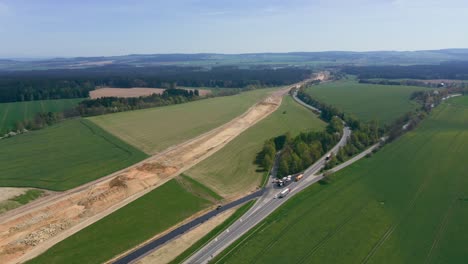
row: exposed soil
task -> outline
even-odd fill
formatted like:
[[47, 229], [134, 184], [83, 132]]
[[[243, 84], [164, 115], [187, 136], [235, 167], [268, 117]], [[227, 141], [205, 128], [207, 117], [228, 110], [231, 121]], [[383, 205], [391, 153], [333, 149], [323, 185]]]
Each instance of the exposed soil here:
[[217, 151], [241, 133], [276, 110], [281, 103], [282, 97], [294, 85], [274, 92], [267, 98], [250, 108], [245, 113], [222, 126], [151, 157], [137, 164], [108, 176], [63, 193], [52, 195], [6, 213], [0, 216], [0, 263], [12, 263], [23, 262], [38, 255], [60, 241], [144, 195], [186, 170]]
[[0, 203], [8, 200], [17, 196], [24, 194], [30, 188], [22, 188], [4, 187], [0, 187]]
[[313, 78], [313, 79], [318, 80], [322, 81], [320, 82], [327, 81], [330, 77], [330, 72], [326, 71], [321, 71], [323, 72], [316, 73]]
[[201, 238], [207, 234], [212, 230], [223, 222], [228, 218], [235, 212], [236, 208], [233, 208], [222, 213], [214, 217], [179, 237], [175, 239], [164, 245], [148, 255], [137, 261], [136, 264], [147, 264], [158, 263], [163, 264], [168, 263], [194, 244]]
[[[91, 91], [90, 90], [90, 95], [91, 99], [94, 99], [104, 97], [119, 97], [128, 98], [133, 97], [148, 96], [154, 94], [162, 94], [165, 89], [159, 88], [147, 88], [135, 87], [133, 88], [101, 88]], [[203, 90], [199, 90], [200, 96], [203, 96], [211, 92], [209, 90], [205, 90], [201, 89]]]

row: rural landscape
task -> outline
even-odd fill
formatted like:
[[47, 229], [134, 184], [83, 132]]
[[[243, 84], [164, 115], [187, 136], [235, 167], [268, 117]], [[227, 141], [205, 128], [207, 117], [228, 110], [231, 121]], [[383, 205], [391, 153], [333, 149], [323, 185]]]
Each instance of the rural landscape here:
[[[310, 263], [441, 263], [468, 263], [468, 49], [448, 47], [468, 45], [468, 39], [459, 38], [459, 43], [433, 42], [438, 47], [422, 46], [420, 39], [407, 30], [404, 45], [362, 33], [352, 36], [328, 19], [368, 27], [369, 32], [405, 30], [405, 24], [383, 22], [419, 8], [429, 14], [440, 10], [436, 3], [360, 2], [361, 11], [345, 3], [333, 8], [323, 3], [246, 1], [232, 3], [208, 1], [157, 3], [123, 1], [95, 3], [63, 3], [47, 0], [41, 5], [0, 0], [0, 22], [12, 23], [10, 28], [0, 26], [0, 32], [10, 32], [12, 39], [5, 42], [10, 51], [0, 51], [0, 263], [97, 263], [133, 264]], [[320, 18], [303, 21], [304, 11], [315, 12], [332, 30], [306, 35], [296, 32]], [[49, 39], [37, 38], [36, 47], [25, 47], [24, 36], [13, 32], [19, 19], [32, 37], [42, 24]], [[444, 7], [452, 13], [468, 10], [468, 5], [452, 0]], [[121, 29], [118, 42], [109, 26], [110, 15], [121, 15], [114, 25]], [[76, 24], [71, 21], [79, 11], [91, 17]], [[293, 37], [269, 40], [277, 31]], [[368, 12], [372, 7], [380, 12], [382, 21]], [[356, 21], [345, 21], [334, 12], [351, 17]], [[196, 31], [194, 26], [205, 28], [211, 35]], [[156, 38], [148, 32], [173, 38]], [[68, 41], [80, 37], [79, 45]], [[52, 43], [60, 39], [66, 46]]]

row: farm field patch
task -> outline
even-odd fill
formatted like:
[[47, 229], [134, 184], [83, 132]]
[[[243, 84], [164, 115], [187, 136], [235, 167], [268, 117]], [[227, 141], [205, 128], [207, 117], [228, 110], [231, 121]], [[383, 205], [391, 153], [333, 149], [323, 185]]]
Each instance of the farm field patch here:
[[359, 84], [355, 79], [347, 79], [307, 87], [306, 92], [319, 101], [332, 105], [345, 112], [354, 115], [358, 118], [365, 121], [375, 120], [384, 124], [388, 124], [408, 112], [416, 108], [418, 105], [410, 100], [411, 94], [416, 91], [426, 90], [430, 88], [408, 86], [392, 85]]
[[34, 187], [59, 191], [66, 190], [96, 179], [133, 164], [147, 157], [147, 155], [127, 144], [85, 119], [71, 119], [41, 130], [31, 132], [11, 138], [0, 140], [0, 166], [2, 170], [0, 177], [0, 186], [21, 187]]
[[262, 177], [265, 173], [254, 163], [256, 155], [262, 150], [264, 142], [269, 139], [291, 131], [292, 136], [304, 131], [313, 130], [323, 130], [326, 124], [310, 111], [296, 103], [289, 95], [283, 98], [281, 106], [272, 114], [240, 135], [216, 153], [189, 170], [185, 174], [199, 181], [213, 189], [222, 196], [227, 197], [234, 196], [245, 193], [253, 189], [261, 183]]
[[[210, 192], [204, 192], [204, 188], [186, 188], [183, 177], [170, 181], [106, 217], [57, 244], [41, 255], [27, 263], [102, 263], [125, 251], [134, 247], [187, 218], [197, 212], [213, 204], [205, 198], [210, 197]], [[209, 199], [216, 199], [214, 196]]]
[[162, 107], [139, 110], [99, 116], [88, 118], [103, 128], [127, 142], [149, 154], [153, 154], [207, 132], [231, 120], [245, 112], [246, 110], [275, 89], [261, 89], [242, 93], [238, 95], [205, 99], [187, 103]]
[[[161, 88], [147, 88], [143, 87], [123, 88], [115, 88], [106, 87], [102, 88], [90, 91], [90, 98], [93, 99], [104, 97], [119, 97], [128, 98], [133, 97], [148, 96], [154, 94], [162, 94], [165, 89]], [[210, 91], [202, 89], [194, 88], [180, 88], [183, 89], [189, 89], [191, 90], [198, 89], [201, 96], [204, 96], [210, 93]]]
[[48, 100], [34, 101], [22, 102], [0, 103], [0, 135], [1, 135], [9, 130], [15, 129], [16, 121], [22, 121], [34, 118], [35, 114], [41, 112], [60, 112], [64, 110], [69, 109], [75, 106], [85, 98], [79, 98], [77, 99], [70, 99]]
[[468, 154], [468, 97], [459, 97], [447, 101], [440, 105], [418, 128], [385, 147], [371, 157], [358, 162], [332, 176], [331, 183], [325, 185], [315, 184], [293, 198], [262, 222], [257, 229], [247, 234], [218, 257], [216, 263], [422, 263], [465, 263], [468, 256], [466, 248], [468, 241], [468, 181], [466, 175], [466, 158]]

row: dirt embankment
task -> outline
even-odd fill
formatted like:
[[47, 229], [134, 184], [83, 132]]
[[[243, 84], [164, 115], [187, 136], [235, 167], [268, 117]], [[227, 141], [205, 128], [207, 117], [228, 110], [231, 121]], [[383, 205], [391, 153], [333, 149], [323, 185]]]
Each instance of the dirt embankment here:
[[23, 262], [38, 255], [62, 240], [135, 200], [161, 185], [217, 151], [241, 133], [276, 110], [281, 103], [282, 97], [294, 85], [274, 92], [267, 98], [253, 106], [245, 113], [226, 124], [203, 135], [153, 156], [140, 163], [101, 179], [58, 195], [52, 196], [0, 216], [0, 263], [12, 263]]
[[330, 77], [330, 72], [326, 71], [323, 71], [315, 74], [314, 75], [313, 79], [318, 80], [322, 81], [320, 82], [327, 81]]

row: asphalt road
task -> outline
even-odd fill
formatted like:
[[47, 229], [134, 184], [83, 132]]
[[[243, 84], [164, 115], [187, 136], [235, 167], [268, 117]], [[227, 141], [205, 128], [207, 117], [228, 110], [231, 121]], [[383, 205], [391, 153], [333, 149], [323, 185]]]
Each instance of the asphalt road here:
[[297, 97], [297, 90], [298, 89], [294, 90], [293, 95], [292, 95], [295, 101], [303, 106], [316, 112], [321, 113], [321, 110], [305, 103]]
[[[326, 155], [319, 160], [307, 169], [304, 173], [303, 179], [298, 182], [293, 182], [286, 187], [292, 190], [285, 198], [275, 198], [281, 190], [274, 188], [272, 184], [267, 184], [262, 197], [258, 199], [254, 206], [245, 214], [222, 233], [208, 243], [202, 248], [187, 259], [184, 264], [203, 264], [207, 263], [215, 256], [221, 252], [258, 224], [274, 211], [297, 193], [322, 179], [322, 174], [316, 175], [326, 163]], [[330, 171], [334, 172], [339, 171], [364, 157], [375, 149], [379, 147], [380, 143], [374, 145], [347, 161], [335, 167]], [[338, 154], [339, 148], [345, 146], [348, 139], [351, 134], [351, 130], [345, 126], [340, 142], [328, 153]], [[320, 111], [320, 110], [306, 104], [297, 98], [295, 91], [292, 96], [298, 103], [314, 111]]]
[[[322, 175], [316, 175], [325, 164], [325, 155], [305, 171], [302, 179], [298, 182], [293, 182], [283, 188], [274, 187], [273, 184], [268, 183], [265, 188], [240, 199], [225, 205], [218, 210], [214, 210], [187, 223], [177, 228], [163, 236], [153, 240], [123, 256], [112, 263], [123, 264], [134, 262], [148, 254], [160, 246], [175, 238], [224, 211], [253, 199], [259, 198], [251, 209], [222, 233], [208, 243], [201, 249], [188, 258], [184, 263], [197, 264], [206, 263], [259, 223], [285, 202], [297, 193], [322, 179]], [[378, 146], [378, 143], [360, 154], [332, 169], [332, 171], [337, 171], [353, 163], [371, 152], [371, 151]], [[343, 130], [343, 136], [335, 147], [329, 153], [337, 153], [340, 147], [344, 147], [352, 131], [346, 126]], [[285, 198], [276, 198], [277, 194], [286, 187], [292, 190]], [[302, 105], [315, 111], [316, 109], [307, 105], [297, 98], [294, 93], [293, 98]], [[270, 182], [274, 178], [269, 178]]]
[[264, 188], [249, 195], [237, 200], [227, 204], [216, 210], [211, 211], [185, 224], [158, 238], [153, 240], [142, 246], [119, 258], [112, 263], [119, 264], [125, 264], [133, 262], [147, 255], [160, 246], [177, 237], [190, 230], [200, 224], [221, 213], [234, 207], [242, 204], [253, 199], [260, 197], [264, 192]]
[[[276, 198], [276, 196], [281, 190], [273, 187], [273, 184], [269, 183], [266, 187], [262, 197], [258, 199], [254, 206], [243, 216], [239, 220], [234, 223], [222, 233], [185, 261], [184, 263], [197, 264], [202, 264], [207, 263], [214, 257], [230, 245], [255, 226], [297, 193], [323, 178], [323, 175], [316, 175], [325, 164], [326, 162], [326, 156], [323, 157], [307, 169], [304, 173], [303, 179], [297, 182], [293, 182], [286, 187], [291, 189], [291, 191], [288, 195], [283, 198]], [[329, 152], [327, 154], [332, 152], [336, 154], [341, 146], [345, 146], [348, 139], [352, 131], [346, 126], [343, 131], [343, 136], [337, 145]]]
[[[131, 263], [147, 255], [153, 251], [160, 246], [177, 237], [190, 230], [200, 224], [206, 221], [220, 213], [224, 211], [244, 203], [251, 200], [262, 196], [267, 189], [263, 188], [245, 197], [239, 199], [228, 204], [222, 206], [220, 209], [211, 211], [177, 228], [165, 235], [161, 237], [154, 239], [142, 246], [138, 248], [123, 255], [112, 263], [121, 264]], [[293, 88], [297, 88], [311, 80], [306, 80], [304, 81], [290, 86], [289, 89]], [[284, 93], [284, 90], [278, 91]]]

